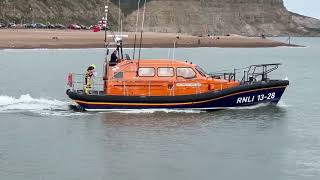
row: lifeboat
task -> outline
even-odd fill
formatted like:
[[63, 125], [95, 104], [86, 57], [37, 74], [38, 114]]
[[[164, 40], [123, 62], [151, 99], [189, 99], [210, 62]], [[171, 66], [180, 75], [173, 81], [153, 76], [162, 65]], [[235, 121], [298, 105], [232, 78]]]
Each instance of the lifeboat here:
[[[281, 98], [286, 88], [289, 84], [289, 80], [272, 79], [269, 75], [281, 65], [280, 63], [252, 65], [244, 69], [235, 69], [231, 72], [215, 73], [207, 73], [200, 67], [193, 63], [181, 60], [165, 59], [140, 59], [140, 51], [138, 59], [131, 59], [127, 54], [124, 59], [122, 45], [122, 38], [119, 36], [113, 36], [118, 53], [116, 61], [108, 59], [108, 46], [106, 32], [105, 34], [105, 43], [107, 50], [104, 66], [104, 70], [103, 77], [94, 77], [90, 91], [84, 90], [85, 75], [81, 74], [69, 74], [68, 79], [68, 88], [66, 92], [69, 98], [73, 100], [79, 110], [90, 111], [100, 111], [121, 110], [144, 109], [202, 110], [218, 110], [222, 109], [256, 105], [268, 103], [277, 104]], [[140, 49], [141, 51], [141, 39], [140, 41]]]
[[68, 78], [68, 84], [70, 88], [67, 90], [67, 94], [77, 105], [79, 109], [89, 111], [123, 110], [124, 109], [169, 109], [182, 110], [187, 109], [210, 110], [216, 110], [236, 107], [249, 106], [265, 103], [277, 104], [289, 83], [289, 80], [277, 80], [268, 78], [269, 74], [282, 64], [268, 64], [252, 65], [244, 72], [240, 80], [236, 80], [236, 72], [228, 73], [224, 73], [208, 74], [197, 65], [189, 62], [168, 59], [154, 60], [137, 60], [121, 59], [118, 63], [106, 65], [106, 71], [103, 78], [95, 77], [93, 87], [89, 93], [85, 93], [83, 89], [83, 75], [77, 74], [70, 74]]

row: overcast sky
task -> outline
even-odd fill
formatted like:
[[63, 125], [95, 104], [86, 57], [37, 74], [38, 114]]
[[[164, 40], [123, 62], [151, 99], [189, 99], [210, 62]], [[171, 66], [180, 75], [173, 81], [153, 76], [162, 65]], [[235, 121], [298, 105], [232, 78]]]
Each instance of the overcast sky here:
[[288, 10], [304, 15], [314, 17], [320, 19], [320, 0], [284, 0], [286, 6]]

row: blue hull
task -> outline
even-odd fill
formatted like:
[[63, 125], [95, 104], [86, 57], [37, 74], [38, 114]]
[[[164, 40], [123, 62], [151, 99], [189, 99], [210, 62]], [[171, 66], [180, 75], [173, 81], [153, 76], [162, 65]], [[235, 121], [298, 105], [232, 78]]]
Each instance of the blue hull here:
[[186, 101], [180, 100], [178, 96], [176, 97], [166, 97], [171, 99], [161, 101], [152, 99], [148, 101], [147, 97], [128, 97], [128, 101], [122, 100], [118, 102], [114, 101], [102, 100], [102, 96], [100, 99], [97, 96], [91, 100], [84, 96], [82, 100], [80, 95], [74, 96], [71, 92], [67, 93], [71, 99], [74, 99], [77, 104], [83, 109], [89, 111], [121, 110], [122, 109], [171, 109], [175, 110], [184, 109], [194, 109], [207, 110], [222, 109], [238, 107], [251, 106], [268, 103], [276, 104], [281, 98], [289, 82], [285, 83], [279, 83], [268, 85], [269, 84], [253, 85], [243, 86], [238, 88], [230, 89], [217, 92], [208, 93], [204, 95], [193, 95], [193, 97], [188, 100], [187, 96], [180, 98], [182, 99], [186, 99]]

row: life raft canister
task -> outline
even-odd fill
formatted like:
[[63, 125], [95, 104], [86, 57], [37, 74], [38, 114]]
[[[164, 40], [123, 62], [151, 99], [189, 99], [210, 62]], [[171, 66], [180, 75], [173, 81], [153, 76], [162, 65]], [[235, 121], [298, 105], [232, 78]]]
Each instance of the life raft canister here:
[[69, 87], [73, 87], [73, 77], [72, 73], [69, 73], [67, 79], [67, 84]]

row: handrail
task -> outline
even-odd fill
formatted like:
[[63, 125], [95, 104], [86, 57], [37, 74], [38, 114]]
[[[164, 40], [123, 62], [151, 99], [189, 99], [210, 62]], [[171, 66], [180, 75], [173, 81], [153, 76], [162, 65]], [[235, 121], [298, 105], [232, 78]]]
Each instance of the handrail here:
[[235, 81], [236, 79], [236, 72], [229, 72], [227, 73], [210, 73], [209, 76], [213, 78], [220, 79], [228, 80], [229, 82], [231, 81]]
[[[71, 81], [73, 82], [68, 83], [69, 87], [72, 91], [80, 93], [84, 93], [85, 79], [85, 74], [71, 73], [72, 76]], [[102, 79], [104, 78], [101, 77], [93, 77], [92, 82], [93, 80], [92, 87], [90, 90], [90, 94], [95, 94], [99, 95], [101, 94], [105, 94], [105, 85], [108, 81]], [[182, 83], [191, 82], [187, 80], [182, 80], [178, 82], [170, 82], [166, 84], [159, 82], [160, 84], [156, 85], [166, 86], [168, 89], [169, 96], [175, 96], [175, 91], [179, 83]], [[145, 80], [147, 81], [139, 81], [143, 84], [139, 84], [145, 86], [146, 86], [147, 94], [145, 95], [149, 96], [152, 96], [152, 86], [154, 86], [153, 81], [149, 80]], [[117, 81], [120, 82], [123, 87], [123, 95], [125, 96], [129, 96], [129, 89], [131, 88], [127, 88], [132, 85], [128, 84], [129, 83], [136, 83], [136, 81]], [[194, 86], [195, 90], [195, 94], [199, 94], [202, 93], [201, 87], [199, 86]], [[109, 80], [113, 82], [115, 81], [113, 80]]]
[[[71, 90], [77, 92], [82, 92], [84, 91], [85, 81], [85, 74], [74, 73], [71, 73], [68, 75], [72, 77], [68, 77], [68, 81], [72, 81], [67, 83], [69, 84], [68, 85]], [[92, 87], [90, 91], [93, 93], [91, 94], [100, 94], [104, 93], [104, 82], [102, 78], [103, 77], [97, 77], [93, 76], [92, 79]]]
[[[263, 64], [253, 65], [249, 66], [249, 67], [246, 72], [245, 70], [244, 73], [242, 80], [241, 78], [241, 83], [251, 83], [258, 80], [256, 79], [260, 76], [261, 76], [261, 80], [259, 81], [268, 81], [268, 74], [269, 74], [279, 68], [280, 65], [283, 65], [280, 63], [274, 63], [272, 64]], [[260, 68], [260, 71], [256, 70]], [[269, 68], [270, 67], [272, 68]]]

